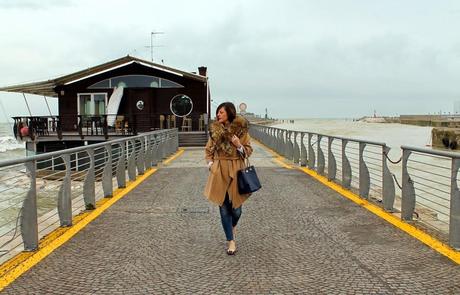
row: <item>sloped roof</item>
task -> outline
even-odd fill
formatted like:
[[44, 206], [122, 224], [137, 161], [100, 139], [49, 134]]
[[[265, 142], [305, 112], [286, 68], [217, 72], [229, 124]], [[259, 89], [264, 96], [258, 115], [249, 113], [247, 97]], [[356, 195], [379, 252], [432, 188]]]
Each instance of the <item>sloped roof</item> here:
[[154, 68], [158, 70], [170, 73], [198, 81], [205, 82], [207, 78], [203, 76], [183, 71], [177, 69], [154, 63], [134, 57], [127, 55], [129, 56], [124, 57], [102, 64], [64, 76], [59, 77], [50, 80], [30, 83], [15, 85], [4, 87], [0, 87], [0, 91], [25, 93], [49, 96], [50, 97], [57, 97], [57, 93], [55, 93], [54, 88], [58, 86], [70, 84], [101, 73], [109, 71], [113, 69], [125, 66], [133, 63], [137, 63], [145, 66]]

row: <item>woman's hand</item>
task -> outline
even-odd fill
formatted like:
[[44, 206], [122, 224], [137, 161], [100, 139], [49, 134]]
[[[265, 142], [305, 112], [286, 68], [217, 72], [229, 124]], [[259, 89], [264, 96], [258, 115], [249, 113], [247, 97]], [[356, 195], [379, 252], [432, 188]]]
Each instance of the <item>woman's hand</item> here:
[[240, 148], [242, 145], [239, 139], [236, 135], [233, 135], [231, 139], [232, 143], [236, 148]]

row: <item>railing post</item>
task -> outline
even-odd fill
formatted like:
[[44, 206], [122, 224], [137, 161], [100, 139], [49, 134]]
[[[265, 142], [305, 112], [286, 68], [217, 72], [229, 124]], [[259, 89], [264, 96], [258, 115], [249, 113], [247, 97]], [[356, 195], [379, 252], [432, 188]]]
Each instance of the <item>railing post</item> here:
[[64, 180], [63, 178], [62, 184], [58, 193], [58, 213], [60, 221], [60, 225], [64, 227], [72, 225], [72, 210], [71, 187], [71, 171], [70, 154], [65, 154], [61, 156], [64, 162], [66, 170]]
[[328, 137], [328, 180], [330, 181], [335, 180], [336, 176], [336, 162], [335, 157], [333, 154], [332, 146], [334, 138], [332, 137]]
[[130, 181], [134, 181], [136, 178], [136, 158], [135, 141], [131, 140], [129, 140], [128, 142], [127, 140], [128, 146], [128, 151], [129, 149], [129, 144], [131, 144], [131, 153], [128, 152], [128, 176]]
[[391, 173], [388, 167], [388, 163], [386, 155], [388, 155], [391, 147], [386, 146], [382, 146], [382, 184], [383, 182], [382, 189], [382, 199], [384, 210], [391, 212], [393, 211], [394, 202], [395, 198], [395, 186], [393, 178]]
[[457, 250], [460, 250], [460, 194], [457, 179], [460, 166], [460, 159], [456, 158], [452, 158], [451, 171], [451, 182], [450, 205], [450, 209], [449, 232], [449, 242], [450, 246]]
[[166, 155], [164, 141], [165, 135], [163, 130], [163, 133], [160, 134], [159, 139], [159, 161], [162, 161], [165, 157]]
[[168, 130], [167, 135], [167, 157], [169, 157], [173, 152], [173, 135], [171, 130]]
[[280, 129], [281, 133], [281, 143], [280, 152], [282, 153], [279, 153], [285, 157], [286, 151], [286, 144], [287, 130]]
[[127, 142], [121, 142], [119, 143], [120, 149], [120, 154], [118, 159], [116, 175], [117, 176], [117, 180], [118, 188], [125, 188], [126, 186], [126, 166], [125, 157], [126, 151], [125, 143]]
[[346, 153], [346, 145], [348, 144], [348, 140], [346, 139], [342, 139], [342, 186], [346, 188], [351, 188], [352, 172], [351, 166]]
[[292, 132], [291, 130], [287, 130], [286, 133], [286, 153], [285, 157], [290, 161], [292, 161], [292, 149], [293, 151], [292, 144], [292, 137], [291, 139]]
[[157, 135], [153, 135], [152, 144], [152, 166], [157, 166], [158, 164], [158, 158], [159, 150], [158, 141], [158, 137]]
[[283, 144], [282, 134], [282, 130], [281, 129], [277, 129], [276, 132], [277, 136], [276, 147], [276, 152], [281, 155], [282, 154], [281, 149], [281, 148]]
[[286, 152], [287, 140], [287, 130], [283, 130], [282, 128], [281, 132], [282, 140], [282, 145], [280, 151], [281, 151], [281, 155], [284, 157], [286, 157], [287, 151]]
[[91, 210], [95, 209], [96, 202], [95, 195], [95, 164], [94, 149], [90, 148], [87, 151], [88, 157], [89, 155], [90, 166], [86, 174], [83, 186], [83, 196], [86, 210]]
[[145, 169], [147, 169], [151, 168], [152, 164], [152, 160], [151, 145], [150, 139], [151, 135], [149, 135], [147, 136], [142, 138], [142, 139], [145, 143], [144, 162]]
[[312, 145], [312, 139], [313, 135], [312, 133], [308, 133], [308, 167], [313, 170], [315, 167], [315, 154], [314, 149]]
[[300, 140], [301, 144], [300, 159], [300, 165], [303, 167], [305, 167], [307, 163], [307, 153], [304, 141], [305, 133], [303, 132], [301, 132], [301, 136]]
[[322, 150], [321, 145], [322, 135], [317, 134], [317, 153], [318, 159], [317, 172], [322, 175], [324, 175], [325, 165], [325, 161], [324, 154]]
[[370, 185], [370, 176], [369, 171], [364, 159], [364, 150], [367, 144], [363, 142], [359, 142], [359, 196], [365, 199], [368, 199], [369, 195]]
[[21, 235], [23, 240], [24, 246], [24, 251], [33, 251], [37, 250], [39, 245], [38, 232], [37, 202], [36, 179], [36, 161], [29, 161], [25, 163], [27, 171], [30, 181], [30, 186], [25, 199], [24, 198], [23, 204], [21, 209], [22, 211], [20, 215], [20, 225]]
[[294, 131], [294, 143], [293, 160], [296, 165], [299, 165], [300, 157], [300, 150], [299, 145], [297, 141], [297, 137], [298, 133], [297, 131]]
[[137, 171], [138, 171], [138, 175], [140, 175], [144, 174], [145, 168], [144, 163], [145, 159], [144, 154], [145, 152], [145, 148], [143, 138], [142, 138], [137, 141], [140, 141], [141, 146], [139, 151], [137, 155], [136, 161]]
[[111, 197], [113, 196], [112, 169], [112, 148], [111, 144], [107, 144], [106, 146], [107, 158], [103, 171], [102, 178], [102, 183], [104, 195], [104, 197]]
[[270, 127], [269, 129], [270, 135], [270, 140], [271, 148], [272, 150], [276, 150], [276, 132], [275, 128]]
[[410, 155], [411, 155], [411, 151], [404, 149], [403, 148], [402, 169], [402, 190], [401, 213], [401, 217], [403, 220], [410, 221], [412, 220], [415, 209], [415, 201], [416, 203], [415, 191], [412, 179], [410, 177], [408, 171], [407, 163]]

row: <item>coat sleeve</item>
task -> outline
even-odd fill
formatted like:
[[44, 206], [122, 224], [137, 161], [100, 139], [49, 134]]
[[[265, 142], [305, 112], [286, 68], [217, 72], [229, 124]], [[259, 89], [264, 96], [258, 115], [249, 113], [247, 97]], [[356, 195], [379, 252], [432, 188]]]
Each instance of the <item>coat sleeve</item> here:
[[240, 140], [240, 141], [244, 148], [244, 153], [246, 158], [247, 157], [251, 156], [253, 149], [250, 142], [250, 136], [247, 132]]
[[211, 138], [209, 138], [207, 143], [205, 147], [205, 158], [207, 162], [215, 161], [214, 160], [214, 153], [212, 149], [213, 145]]

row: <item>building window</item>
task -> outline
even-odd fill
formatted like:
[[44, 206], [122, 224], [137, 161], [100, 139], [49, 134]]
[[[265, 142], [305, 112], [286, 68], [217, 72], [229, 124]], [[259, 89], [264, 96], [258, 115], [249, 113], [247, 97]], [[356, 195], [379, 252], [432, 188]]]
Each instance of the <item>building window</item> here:
[[189, 96], [182, 94], [180, 94], [173, 97], [170, 103], [170, 107], [171, 111], [175, 116], [182, 117], [189, 115], [192, 111], [193, 107], [193, 103], [190, 97], [187, 97]]
[[102, 115], [106, 113], [107, 99], [107, 93], [88, 93], [86, 94], [78, 94], [78, 115], [87, 115], [91, 116], [98, 115]]
[[124, 75], [103, 80], [92, 85], [87, 88], [90, 89], [105, 89], [118, 87], [120, 86], [132, 88], [183, 88], [184, 86], [172, 81], [165, 79], [153, 76], [143, 75]]

